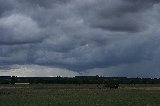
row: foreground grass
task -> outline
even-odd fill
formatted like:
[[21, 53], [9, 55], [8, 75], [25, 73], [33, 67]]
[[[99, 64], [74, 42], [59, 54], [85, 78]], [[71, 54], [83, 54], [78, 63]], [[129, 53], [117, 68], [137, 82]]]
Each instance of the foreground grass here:
[[[160, 88], [156, 87], [156, 90], [153, 86], [151, 87], [138, 87], [142, 89], [140, 89], [136, 88], [132, 89], [134, 87], [124, 87], [116, 90], [104, 89], [99, 89], [94, 85], [43, 85], [19, 85], [12, 87], [14, 86], [1, 86], [0, 84], [0, 106], [160, 106]], [[153, 87], [154, 89], [151, 88]]]

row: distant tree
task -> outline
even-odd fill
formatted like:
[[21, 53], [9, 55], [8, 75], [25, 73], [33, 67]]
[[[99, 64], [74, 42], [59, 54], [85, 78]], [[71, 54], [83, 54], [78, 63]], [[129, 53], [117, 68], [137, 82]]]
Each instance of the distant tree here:
[[30, 83], [32, 85], [34, 81], [31, 79], [29, 79], [28, 83], [29, 81], [29, 85]]
[[11, 84], [14, 85], [15, 85], [16, 81], [16, 77], [14, 76], [12, 76], [11, 79]]
[[110, 80], [109, 81], [105, 81], [104, 86], [104, 87], [112, 89], [112, 88], [117, 89], [119, 86], [119, 82], [118, 81]]

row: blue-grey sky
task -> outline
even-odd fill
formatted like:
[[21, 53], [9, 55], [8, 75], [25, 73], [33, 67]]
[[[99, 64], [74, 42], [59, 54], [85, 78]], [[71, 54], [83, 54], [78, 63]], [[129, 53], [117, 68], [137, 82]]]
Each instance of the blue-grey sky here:
[[54, 76], [59, 75], [63, 76], [86, 75], [118, 76], [135, 77], [160, 77], [160, 0], [0, 0], [0, 75], [36, 76]]

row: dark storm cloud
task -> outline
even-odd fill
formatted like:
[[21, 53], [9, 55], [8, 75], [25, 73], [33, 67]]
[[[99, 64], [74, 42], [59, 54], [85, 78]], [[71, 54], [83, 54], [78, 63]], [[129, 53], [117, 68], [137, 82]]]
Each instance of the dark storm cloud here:
[[35, 6], [39, 6], [47, 8], [52, 8], [53, 5], [58, 3], [59, 4], [64, 4], [70, 1], [71, 0], [18, 0], [19, 2], [24, 3], [28, 3], [30, 5]]
[[[48, 66], [53, 66], [61, 68], [65, 68], [77, 71], [81, 71], [89, 69], [103, 68], [107, 69], [111, 67], [116, 67], [115, 69], [122, 65], [129, 66], [133, 64], [143, 63], [145, 61], [158, 61], [160, 49], [159, 36], [159, 26], [160, 28], [159, 19], [159, 0], [87, 0], [6, 0], [4, 1], [0, 1], [0, 66], [5, 69], [7, 66], [17, 64], [21, 65], [26, 64], [36, 64]], [[145, 73], [144, 68], [142, 68], [142, 73]], [[153, 62], [152, 66], [158, 65]], [[145, 67], [145, 64], [142, 65]]]
[[79, 10], [83, 9], [83, 11], [81, 11], [81, 14], [84, 15], [84, 18], [88, 24], [92, 27], [98, 28], [106, 30], [115, 31], [136, 32], [144, 30], [147, 26], [144, 25], [145, 21], [143, 17], [143, 13], [149, 9], [151, 9], [154, 4], [158, 2], [159, 1], [154, 0], [152, 1], [146, 0], [148, 1], [141, 0], [132, 1], [134, 0], [122, 0], [116, 1], [106, 0], [108, 1], [102, 0], [98, 0], [100, 1], [96, 1], [93, 3], [92, 4], [89, 2], [84, 5], [80, 5]]
[[10, 10], [13, 9], [13, 2], [8, 0], [1, 0], [0, 3], [0, 16], [5, 12]]
[[36, 22], [29, 17], [25, 15], [21, 14], [12, 14], [14, 15], [10, 15], [6, 17], [2, 17], [0, 20], [0, 29], [1, 35], [0, 44], [5, 44], [3, 45], [7, 44], [11, 45], [12, 44], [34, 43], [39, 42], [44, 38], [46, 37], [44, 36], [42, 31], [44, 29], [39, 28]]

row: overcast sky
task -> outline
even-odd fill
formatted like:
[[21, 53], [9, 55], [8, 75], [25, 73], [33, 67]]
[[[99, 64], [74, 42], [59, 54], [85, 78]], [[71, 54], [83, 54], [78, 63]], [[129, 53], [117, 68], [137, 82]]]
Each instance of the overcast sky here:
[[0, 75], [34, 76], [58, 76], [91, 75], [114, 76], [139, 77], [160, 77], [160, 4], [159, 0], [0, 0]]

